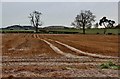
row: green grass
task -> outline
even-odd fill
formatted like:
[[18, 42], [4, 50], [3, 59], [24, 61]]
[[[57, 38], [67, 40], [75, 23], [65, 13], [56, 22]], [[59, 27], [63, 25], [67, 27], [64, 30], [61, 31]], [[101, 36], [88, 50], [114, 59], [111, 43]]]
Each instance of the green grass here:
[[102, 69], [119, 69], [120, 71], [120, 66], [113, 63], [114, 62], [109, 61], [108, 62], [101, 64], [100, 67]]
[[[61, 30], [58, 29], [56, 30], [49, 30], [49, 32], [53, 32], [54, 33], [58, 32], [59, 33], [70, 32], [73, 33], [71, 32], [75, 33], [73, 32], [83, 33], [83, 30], [81, 29], [59, 29]], [[86, 34], [104, 34], [104, 29], [86, 29]], [[120, 30], [120, 29], [107, 29], [106, 34], [110, 33], [114, 34], [118, 34]]]
[[[104, 34], [104, 29], [88, 29], [87, 28], [86, 33], [91, 33], [89, 34], [93, 33], [91, 34], [98, 34], [96, 33], [103, 34]], [[106, 32], [106, 34], [110, 33], [114, 34], [118, 34], [118, 29], [107, 29]]]
[[[60, 33], [65, 34], [72, 34], [76, 33], [81, 34], [83, 33], [83, 30], [81, 29], [49, 29], [51, 30], [46, 30], [42, 32], [38, 32], [41, 33], [51, 33], [55, 34], [53, 33], [57, 34], [55, 33], [60, 34], [58, 33], [62, 34]], [[1, 34], [2, 32], [5, 33], [15, 33], [13, 32], [18, 33], [34, 33], [34, 30], [0, 30]], [[104, 34], [104, 29], [86, 29], [86, 34]], [[113, 34], [120, 34], [120, 29], [107, 29], [106, 34], [112, 33]]]

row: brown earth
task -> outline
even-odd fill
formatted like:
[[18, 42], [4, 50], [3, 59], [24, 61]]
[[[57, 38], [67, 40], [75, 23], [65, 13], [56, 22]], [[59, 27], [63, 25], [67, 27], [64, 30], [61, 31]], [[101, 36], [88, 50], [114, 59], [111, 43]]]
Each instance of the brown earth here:
[[[55, 42], [56, 40], [76, 48], [85, 52], [93, 53], [95, 54], [99, 54], [107, 56], [118, 56], [118, 36], [116, 35], [85, 35], [59, 34], [60, 35], [54, 34], [1, 34], [2, 38], [2, 62], [3, 66], [2, 67], [3, 73], [2, 71], [3, 77], [7, 77], [11, 75], [15, 76], [16, 77], [117, 77], [118, 75], [118, 71], [113, 69], [101, 70], [99, 66], [102, 63], [106, 63], [104, 62], [110, 61], [115, 62], [113, 63], [118, 64], [117, 59], [103, 59], [86, 56], [82, 54], [78, 54], [73, 51], [72, 51], [64, 46], [61, 45]], [[40, 39], [44, 39], [52, 44], [65, 53], [69, 53], [73, 55], [77, 55], [82, 57], [80, 58], [68, 58], [60, 54], [55, 52], [49, 45], [42, 40]]]
[[17, 56], [17, 57], [21, 56], [19, 57], [23, 56], [25, 57], [26, 55], [26, 57], [31, 56], [42, 55], [40, 54], [44, 55], [47, 55], [53, 57], [58, 57], [61, 55], [56, 54], [46, 43], [38, 39], [34, 38], [31, 37], [34, 35], [29, 34], [31, 35], [27, 34], [14, 34], [16, 35], [9, 34], [5, 34], [7, 35], [3, 35], [2, 40], [2, 46], [3, 44], [2, 52], [3, 56], [10, 56], [8, 57]]
[[119, 38], [118, 35], [42, 35], [45, 36], [47, 38], [57, 40], [61, 42], [69, 45], [79, 49], [83, 51], [92, 53], [105, 55], [109, 56], [107, 55], [114, 56], [118, 56], [118, 41], [119, 43], [118, 38]]

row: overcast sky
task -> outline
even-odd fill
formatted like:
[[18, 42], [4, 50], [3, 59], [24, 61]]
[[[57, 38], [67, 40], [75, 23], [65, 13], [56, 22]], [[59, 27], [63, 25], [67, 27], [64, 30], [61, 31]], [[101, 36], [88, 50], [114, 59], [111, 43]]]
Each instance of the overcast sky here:
[[96, 22], [98, 22], [98, 20], [104, 16], [105, 16], [109, 19], [115, 20], [117, 24], [118, 20], [118, 3], [116, 2], [3, 2], [2, 5], [2, 26], [6, 26], [14, 24], [26, 25], [30, 25], [30, 24], [29, 20], [28, 15], [35, 10], [42, 12], [43, 16], [42, 14], [42, 20], [44, 24], [44, 26], [49, 25], [60, 25], [58, 24], [70, 26], [71, 23], [79, 12], [82, 10], [90, 10], [95, 14], [97, 18], [96, 17]]

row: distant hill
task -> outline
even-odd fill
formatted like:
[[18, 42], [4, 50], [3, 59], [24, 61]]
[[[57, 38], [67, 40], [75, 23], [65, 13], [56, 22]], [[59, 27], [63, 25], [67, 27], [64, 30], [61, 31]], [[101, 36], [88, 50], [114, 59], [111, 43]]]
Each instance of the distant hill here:
[[12, 25], [14, 26], [9, 26], [5, 28], [1, 28], [3, 29], [10, 30], [33, 30], [35, 28], [31, 26], [24, 26], [16, 25]]
[[[5, 28], [1, 28], [4, 30], [4, 29], [9, 30], [33, 30], [35, 28], [31, 26], [25, 26], [15, 25], [11, 25], [13, 26], [9, 26]], [[60, 26], [47, 26], [49, 27], [39, 28], [40, 29], [45, 29], [49, 30], [54, 29], [52, 30], [57, 29], [70, 29], [70, 27]]]

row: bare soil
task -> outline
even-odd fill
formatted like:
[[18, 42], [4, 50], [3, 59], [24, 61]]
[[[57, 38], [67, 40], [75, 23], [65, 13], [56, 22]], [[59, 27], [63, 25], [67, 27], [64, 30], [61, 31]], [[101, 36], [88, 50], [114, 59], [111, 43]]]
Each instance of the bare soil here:
[[119, 36], [117, 35], [47, 35], [44, 37], [48, 37], [46, 38], [57, 40], [64, 43], [79, 49], [86, 52], [101, 54], [103, 55], [118, 56], [118, 42], [119, 42], [118, 40]]
[[[64, 46], [57, 43], [54, 41], [59, 41], [63, 43], [76, 48], [85, 52], [89, 52], [90, 53], [103, 55], [108, 56], [113, 56], [117, 57], [118, 55], [118, 36], [116, 35], [85, 35], [61, 34], [57, 35], [59, 34], [2, 34], [2, 76], [4, 77], [8, 77], [12, 75], [12, 76], [17, 77], [118, 77], [118, 70], [108, 69], [102, 69], [100, 68], [100, 64], [110, 61], [115, 62], [113, 63], [118, 64], [118, 59], [96, 58], [88, 56], [82, 54], [78, 54], [75, 52], [69, 49]], [[49, 42], [66, 54], [68, 53], [79, 56], [79, 58], [77, 58], [67, 57], [55, 52], [50, 46], [42, 40], [43, 39]]]

